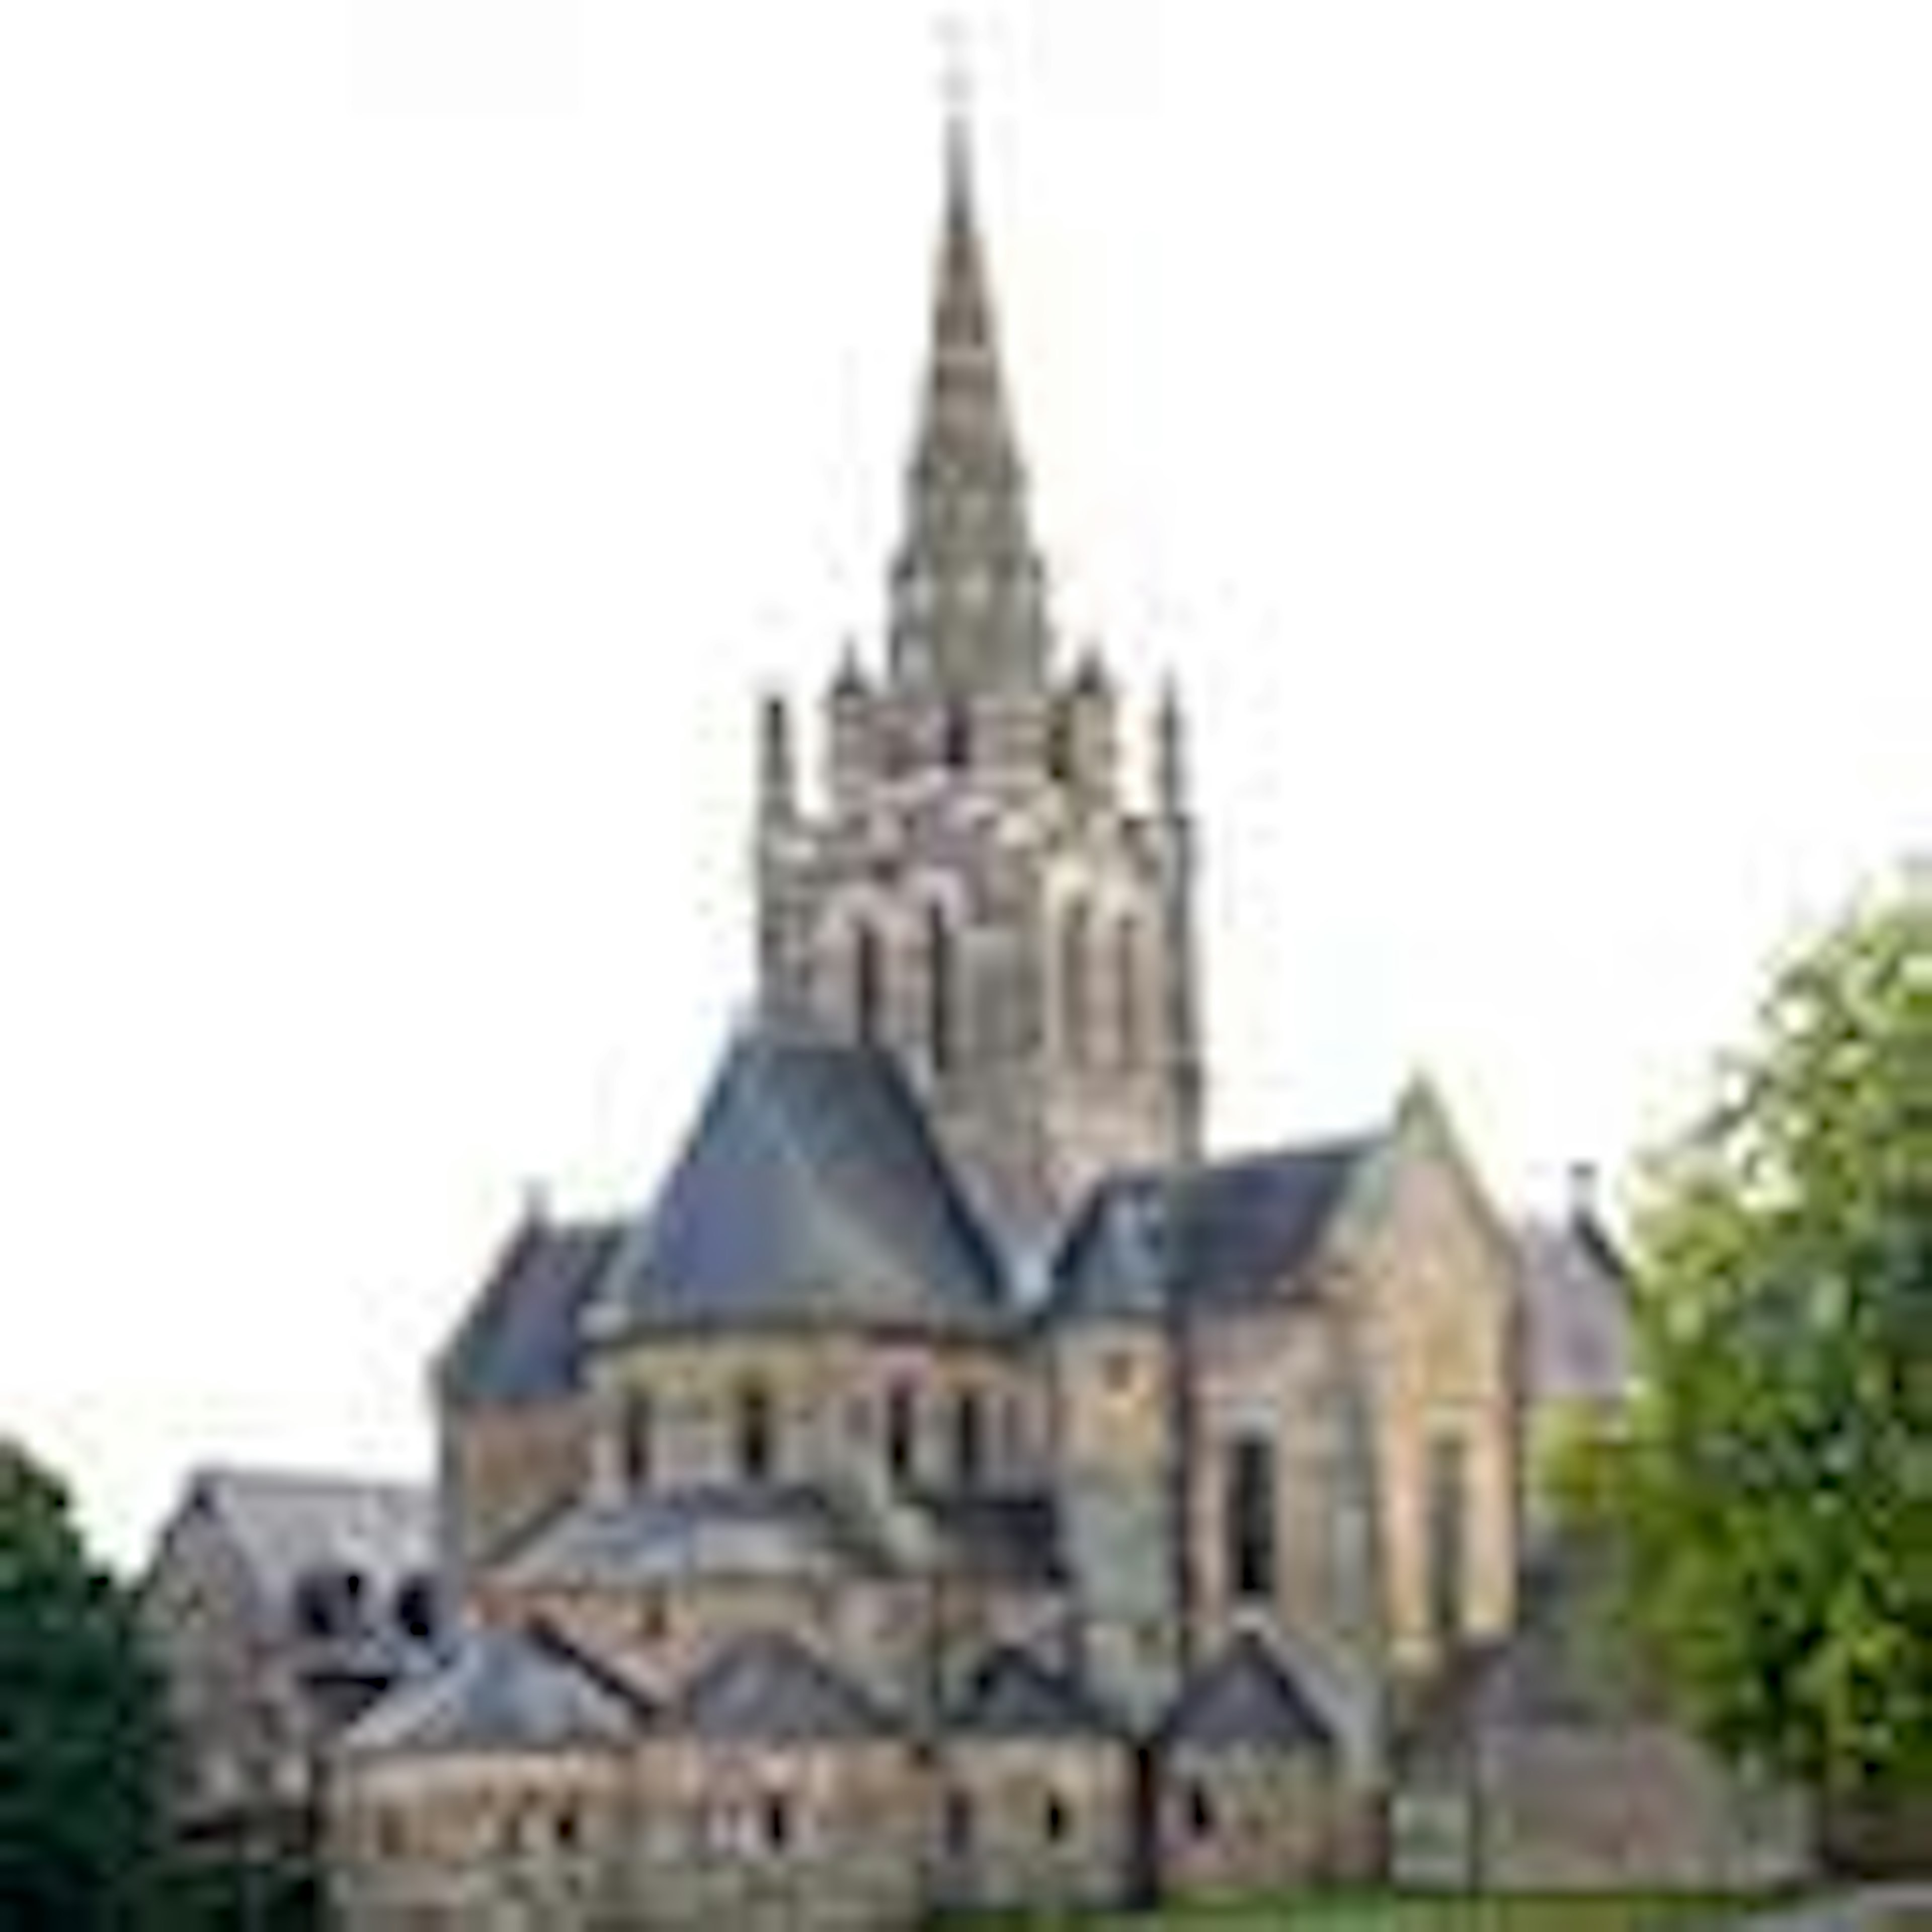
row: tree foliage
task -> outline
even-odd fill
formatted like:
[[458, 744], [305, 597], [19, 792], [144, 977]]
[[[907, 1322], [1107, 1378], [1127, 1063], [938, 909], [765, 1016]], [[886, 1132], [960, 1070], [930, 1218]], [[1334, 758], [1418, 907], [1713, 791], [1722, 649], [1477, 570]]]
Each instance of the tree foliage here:
[[1721, 1066], [1714, 1106], [1651, 1167], [1637, 1234], [1645, 1373], [1629, 1424], [1588, 1486], [1594, 1513], [1622, 1535], [1635, 1628], [1701, 1727], [1732, 1753], [1839, 1792], [1912, 1790], [1932, 1782], [1932, 894], [1912, 889], [1870, 898], [1773, 976], [1750, 1046]]
[[0, 1436], [0, 1923], [22, 1932], [85, 1932], [134, 1925], [140, 1918], [151, 1868], [160, 1732], [158, 1693], [141, 1650], [130, 1603], [115, 1583], [88, 1562], [60, 1481], [14, 1442]]

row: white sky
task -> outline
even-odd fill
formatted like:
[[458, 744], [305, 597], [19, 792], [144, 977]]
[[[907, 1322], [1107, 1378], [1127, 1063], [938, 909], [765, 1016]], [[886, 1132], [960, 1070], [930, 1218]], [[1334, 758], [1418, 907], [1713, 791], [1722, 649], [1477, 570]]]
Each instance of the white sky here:
[[[844, 633], [875, 634], [920, 344], [938, 192], [938, 20], [909, 0], [19, 1], [0, 8], [0, 1419], [69, 1470], [109, 1546], [130, 1558], [197, 1459], [424, 1466], [423, 1370], [534, 1178], [568, 1208], [636, 1200], [656, 1180], [748, 980], [746, 841], [753, 688], [774, 676], [815, 692]], [[1711, 1050], [1740, 1028], [1765, 956], [1932, 830], [1932, 8], [1773, 0], [992, 0], [970, 9], [985, 208], [1018, 402], [1066, 629], [1103, 637], [1136, 679], [1176, 668], [1194, 704], [1218, 1128], [1242, 1142], [1372, 1116], [1418, 1063], [1437, 1072], [1486, 1171], [1512, 1200], [1550, 1198], [1574, 1156], [1611, 1168], [1679, 1114]]]

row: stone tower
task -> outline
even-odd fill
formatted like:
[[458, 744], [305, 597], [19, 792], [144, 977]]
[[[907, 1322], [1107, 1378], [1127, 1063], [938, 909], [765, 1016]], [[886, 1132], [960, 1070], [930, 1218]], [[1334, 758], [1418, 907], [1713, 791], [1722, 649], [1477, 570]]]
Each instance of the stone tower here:
[[1122, 782], [1119, 695], [1107, 664], [1092, 650], [1062, 664], [1003, 370], [964, 128], [950, 125], [928, 357], [906, 481], [903, 533], [891, 567], [884, 662], [875, 670], [848, 650], [823, 701], [823, 794], [801, 797], [784, 700], [766, 700], [757, 835], [760, 1001], [767, 1022], [878, 1042], [898, 1056], [969, 1189], [1016, 1255], [1038, 1251], [1097, 1176], [1112, 1168], [1184, 1162], [1196, 1151], [1201, 1086], [1191, 932], [1190, 841], [1178, 704], [1170, 693], [1159, 710], [1150, 801], [1136, 809]]

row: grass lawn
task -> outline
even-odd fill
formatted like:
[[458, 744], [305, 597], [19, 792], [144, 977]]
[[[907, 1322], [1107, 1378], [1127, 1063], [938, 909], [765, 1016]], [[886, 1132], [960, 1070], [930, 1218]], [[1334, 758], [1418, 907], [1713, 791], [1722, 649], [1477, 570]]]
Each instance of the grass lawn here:
[[994, 1916], [945, 1922], [965, 1932], [1693, 1932], [1693, 1928], [1718, 1928], [1745, 1914], [1748, 1901], [1706, 1897], [1663, 1896], [1462, 1898], [1445, 1896], [1337, 1896], [1174, 1909], [1157, 1914], [1073, 1918], [1047, 1915]]

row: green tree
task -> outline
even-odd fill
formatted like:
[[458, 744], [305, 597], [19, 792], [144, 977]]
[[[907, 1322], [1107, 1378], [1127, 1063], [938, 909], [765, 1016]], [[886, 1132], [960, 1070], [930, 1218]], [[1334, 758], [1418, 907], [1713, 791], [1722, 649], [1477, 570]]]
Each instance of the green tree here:
[[152, 1871], [160, 1733], [159, 1694], [141, 1650], [130, 1603], [122, 1592], [88, 1560], [61, 1481], [10, 1439], [0, 1436], [0, 1923], [13, 1932], [92, 1932], [140, 1923]]
[[1631, 1622], [1694, 1721], [1727, 1750], [1833, 1792], [1886, 1794], [1932, 1783], [1932, 895], [1921, 887], [1873, 896], [1774, 975], [1749, 1048], [1723, 1063], [1708, 1112], [1650, 1166], [1637, 1240], [1644, 1349], [1644, 1380], [1629, 1423], [1584, 1486], [1588, 1511], [1617, 1533], [1624, 1552]]

